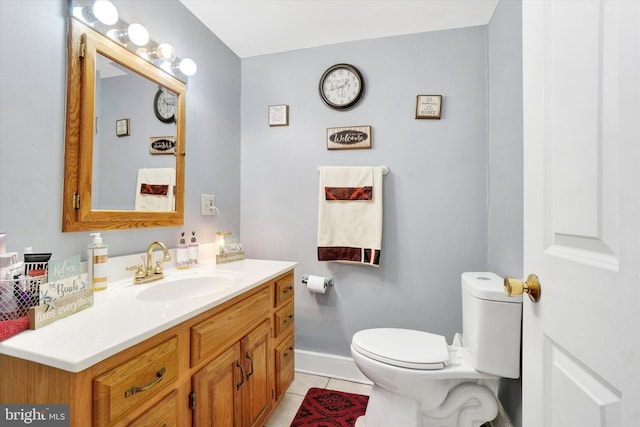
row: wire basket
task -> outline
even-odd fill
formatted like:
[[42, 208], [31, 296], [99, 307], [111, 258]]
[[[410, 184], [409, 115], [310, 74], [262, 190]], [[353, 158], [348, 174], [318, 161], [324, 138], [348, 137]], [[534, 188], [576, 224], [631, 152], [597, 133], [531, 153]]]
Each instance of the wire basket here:
[[0, 322], [8, 320], [12, 320], [28, 316], [29, 307], [35, 306], [39, 305], [39, 295], [40, 285], [47, 282], [47, 263], [35, 262], [37, 263], [24, 263], [24, 267], [21, 273], [12, 279], [8, 278], [0, 279]]

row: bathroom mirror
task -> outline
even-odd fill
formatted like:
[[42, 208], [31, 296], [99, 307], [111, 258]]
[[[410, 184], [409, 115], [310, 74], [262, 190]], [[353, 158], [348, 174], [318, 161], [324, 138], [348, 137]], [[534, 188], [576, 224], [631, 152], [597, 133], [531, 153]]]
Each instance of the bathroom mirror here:
[[[186, 87], [184, 83], [131, 52], [121, 45], [72, 18], [68, 18], [67, 97], [62, 231], [104, 230], [182, 225], [184, 216], [184, 179]], [[153, 107], [159, 99], [166, 97], [175, 117], [165, 117]]]

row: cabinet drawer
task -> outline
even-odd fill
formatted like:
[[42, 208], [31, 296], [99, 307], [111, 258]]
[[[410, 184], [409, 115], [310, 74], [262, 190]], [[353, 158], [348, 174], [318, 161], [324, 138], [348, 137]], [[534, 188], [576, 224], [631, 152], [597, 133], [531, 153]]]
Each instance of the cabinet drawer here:
[[295, 302], [291, 301], [283, 307], [276, 311], [275, 316], [275, 338], [279, 337], [293, 328], [294, 322], [294, 303]]
[[132, 408], [140, 405], [147, 399], [176, 381], [178, 369], [178, 338], [174, 337], [133, 358], [108, 372], [95, 378], [93, 382], [93, 393], [94, 421], [96, 425], [102, 425], [110, 423], [123, 415]]
[[179, 423], [177, 405], [177, 392], [175, 391], [152, 407], [127, 426], [130, 427], [178, 427]]
[[270, 305], [270, 288], [267, 287], [257, 293], [233, 305], [191, 328], [191, 367], [196, 364], [205, 357], [223, 349], [231, 343], [240, 339], [242, 334], [253, 324], [269, 317]]
[[283, 340], [281, 344], [276, 347], [275, 352], [276, 374], [276, 398], [279, 400], [293, 380], [294, 378], [294, 335], [292, 332], [288, 337]]
[[294, 298], [294, 273], [290, 272], [280, 277], [275, 280], [275, 306], [278, 307]]

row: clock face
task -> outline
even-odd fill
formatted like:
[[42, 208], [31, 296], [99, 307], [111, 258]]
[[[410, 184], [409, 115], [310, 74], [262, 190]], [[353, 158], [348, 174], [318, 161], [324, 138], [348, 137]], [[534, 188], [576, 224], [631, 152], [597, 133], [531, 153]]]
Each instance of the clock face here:
[[325, 104], [332, 108], [340, 110], [349, 108], [356, 104], [360, 99], [364, 91], [364, 82], [361, 73], [353, 66], [346, 64], [338, 64], [331, 67], [325, 71], [320, 80], [319, 88], [320, 94]]
[[159, 120], [166, 123], [171, 123], [175, 122], [175, 117], [177, 106], [177, 95], [161, 86], [155, 96], [154, 103], [154, 112]]

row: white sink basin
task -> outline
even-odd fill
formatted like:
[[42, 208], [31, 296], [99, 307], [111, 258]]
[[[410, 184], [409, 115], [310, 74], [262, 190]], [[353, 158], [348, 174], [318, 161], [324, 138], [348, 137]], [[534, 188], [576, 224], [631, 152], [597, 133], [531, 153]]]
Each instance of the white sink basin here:
[[156, 284], [150, 283], [148, 288], [137, 294], [136, 299], [146, 302], [159, 302], [180, 300], [199, 297], [208, 296], [222, 292], [234, 285], [237, 281], [237, 277], [231, 274], [223, 273], [213, 273], [211, 274], [164, 279]]

